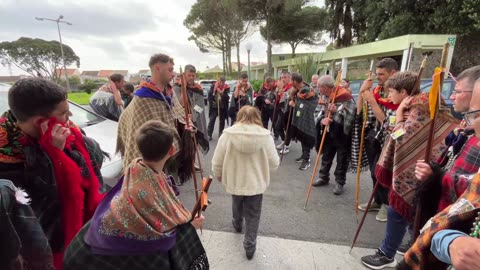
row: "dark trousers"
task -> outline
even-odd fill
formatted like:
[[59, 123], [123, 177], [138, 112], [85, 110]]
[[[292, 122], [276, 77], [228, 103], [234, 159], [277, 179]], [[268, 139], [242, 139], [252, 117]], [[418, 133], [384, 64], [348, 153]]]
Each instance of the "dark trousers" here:
[[[275, 127], [277, 133], [280, 137], [285, 143], [285, 145], [290, 145], [291, 138], [292, 132], [291, 125], [293, 117], [293, 114], [291, 118], [290, 116], [290, 121], [288, 121], [289, 115], [289, 109], [285, 112], [287, 113], [279, 112], [277, 121], [276, 128]], [[287, 127], [289, 127], [288, 130], [288, 135], [286, 134], [287, 130]]]
[[[209, 137], [211, 137], [213, 133], [216, 119], [218, 118], [218, 109], [214, 108], [212, 108], [209, 113], [208, 133]], [[220, 127], [219, 132], [219, 136], [222, 134], [225, 127], [226, 113], [221, 110], [220, 111], [220, 121], [219, 125]]]
[[263, 194], [257, 194], [259, 195], [248, 196], [244, 196], [232, 195], [232, 211], [233, 217], [232, 224], [237, 228], [242, 228], [244, 218], [245, 220], [245, 235], [243, 244], [246, 251], [249, 252], [254, 252], [256, 249], [256, 241], [261, 213], [262, 206]]
[[335, 155], [337, 156], [336, 163], [336, 167], [334, 173], [336, 183], [337, 183], [343, 186], [346, 181], [346, 175], [348, 167], [350, 155], [350, 139], [346, 138], [336, 138], [331, 134], [327, 134], [324, 143], [321, 163], [321, 167], [319, 171], [319, 178], [329, 181], [330, 174], [330, 170], [332, 166]]
[[272, 126], [273, 124], [273, 108], [269, 108], [268, 106], [264, 106], [261, 110], [261, 113], [262, 123], [264, 127], [264, 128], [268, 129], [268, 125], [269, 121], [272, 121]]
[[387, 222], [384, 240], [382, 242], [380, 249], [387, 257], [392, 258], [395, 256], [396, 252], [402, 243], [404, 237], [408, 228], [411, 239], [413, 239], [413, 228], [412, 224], [409, 224], [407, 220], [391, 207], [389, 206], [387, 210]]
[[[369, 165], [370, 172], [373, 184], [374, 187], [377, 181], [375, 175], [375, 171], [376, 165], [381, 154], [382, 149], [377, 141], [368, 140], [366, 137], [365, 145], [366, 145], [365, 149]], [[379, 205], [383, 204], [388, 205], [388, 195], [389, 189], [384, 187], [379, 184], [376, 192], [374, 198], [375, 203], [379, 204]]]
[[302, 158], [305, 160], [309, 161], [310, 159], [310, 154], [312, 147], [308, 146], [303, 142], [301, 142], [302, 150]]

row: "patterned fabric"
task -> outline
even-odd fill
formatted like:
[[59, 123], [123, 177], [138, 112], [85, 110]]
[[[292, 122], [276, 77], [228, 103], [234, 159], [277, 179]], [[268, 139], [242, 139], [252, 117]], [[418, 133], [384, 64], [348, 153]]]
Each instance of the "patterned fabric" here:
[[295, 100], [295, 107], [292, 116], [292, 139], [298, 140], [304, 144], [308, 147], [313, 147], [315, 143], [316, 134], [315, 117], [315, 110], [317, 106], [318, 102], [318, 97], [313, 90], [312, 92], [309, 86], [305, 84], [303, 89], [299, 90], [296, 95]]
[[480, 148], [479, 146], [480, 140], [473, 134], [464, 145], [452, 168], [448, 170], [444, 170], [444, 174], [442, 180], [442, 195], [438, 210], [440, 211], [455, 202], [458, 198], [467, 188], [474, 176], [478, 171], [480, 167]]
[[115, 256], [106, 256], [94, 255], [84, 241], [84, 237], [89, 228], [90, 224], [86, 224], [73, 241], [66, 251], [63, 265], [65, 270], [96, 270], [100, 269], [105, 270], [156, 270], [161, 269], [184, 270], [198, 270], [209, 269], [209, 263], [204, 249], [195, 229], [190, 223], [186, 223], [177, 227], [176, 240], [175, 246], [167, 252], [160, 252], [155, 254], [147, 255]]
[[[429, 98], [428, 94], [423, 93], [416, 96], [412, 99], [409, 112], [405, 122], [397, 124], [394, 130], [404, 129], [405, 134], [395, 140], [389, 136], [376, 167], [375, 175], [377, 179], [383, 186], [388, 187], [392, 186], [389, 197], [389, 204], [401, 215], [409, 221], [413, 221], [413, 208], [415, 196], [415, 192], [420, 183], [415, 177], [415, 168], [417, 160], [423, 159], [429, 135], [430, 122], [428, 102]], [[455, 127], [458, 123], [451, 115], [448, 108], [442, 107], [438, 113], [435, 125], [434, 138], [431, 152], [432, 159], [437, 159], [446, 147], [443, 140]]]
[[[374, 97], [377, 103], [385, 115], [385, 121], [381, 124], [377, 119], [370, 104], [367, 105], [367, 119], [364, 137], [371, 136], [382, 148], [388, 135], [388, 130], [387, 130], [389, 118], [391, 116], [395, 116], [395, 112], [399, 105], [393, 104], [384, 90], [383, 87], [378, 86], [372, 90], [374, 93]], [[355, 118], [352, 136], [352, 142], [351, 161], [349, 165], [349, 170], [355, 173], [357, 169], [359, 155], [362, 154], [362, 159], [361, 170], [368, 170], [368, 161], [365, 149], [367, 143], [364, 143], [364, 149], [360, 149], [361, 130], [363, 123], [363, 109], [362, 113]]]
[[15, 196], [17, 189], [11, 181], [0, 179], [0, 251], [0, 269], [21, 269], [15, 266], [16, 260], [20, 255], [26, 269], [43, 270], [55, 270], [53, 263], [52, 252], [47, 239], [37, 218], [31, 207], [27, 204], [19, 203]]
[[470, 210], [457, 212], [452, 210], [453, 204], [436, 215], [431, 220], [431, 225], [422, 232], [413, 245], [407, 252], [404, 257], [404, 260], [398, 269], [408, 269], [421, 270], [434, 269], [436, 270], [447, 269], [447, 265], [440, 261], [431, 253], [430, 248], [432, 239], [436, 232], [446, 229], [458, 230], [468, 234], [472, 225], [472, 223], [480, 210], [480, 174], [477, 174], [467, 189], [459, 199], [457, 203], [463, 199], [469, 201], [473, 206], [474, 210]]
[[94, 111], [96, 113], [104, 117], [117, 122], [120, 116], [123, 111], [123, 108], [117, 104], [115, 100], [114, 95], [109, 89], [109, 91], [103, 90], [105, 91], [99, 90], [94, 93], [90, 98], [89, 105]]
[[[135, 141], [135, 134], [140, 127], [148, 121], [153, 120], [158, 120], [163, 122], [169, 126], [176, 129], [177, 114], [172, 110], [167, 102], [154, 98], [150, 98], [135, 96], [129, 106], [120, 117], [118, 128], [117, 145], [117, 151], [122, 154], [124, 167], [126, 169], [133, 160], [141, 156]], [[176, 154], [181, 150], [180, 137], [176, 130], [173, 143], [177, 151]], [[173, 102], [174, 106], [172, 107], [182, 107], [180, 106], [176, 97]]]
[[[148, 242], [168, 237], [176, 226], [186, 223], [190, 220], [191, 214], [181, 203], [167, 181], [167, 177], [161, 172], [156, 172], [137, 158], [125, 171], [125, 175], [122, 182], [116, 186], [102, 202], [92, 219], [90, 228], [86, 235], [85, 242], [93, 248], [100, 248], [104, 250], [121, 251], [137, 244], [148, 244]], [[127, 255], [136, 252], [153, 252], [163, 247], [157, 245], [157, 247], [150, 246], [149, 250], [128, 250]], [[120, 242], [114, 240], [123, 241], [121, 245], [113, 245]]]
[[10, 111], [6, 111], [0, 118], [0, 162], [5, 163], [22, 163], [25, 159], [23, 150], [23, 146], [27, 140], [26, 136], [15, 123], [13, 116]]

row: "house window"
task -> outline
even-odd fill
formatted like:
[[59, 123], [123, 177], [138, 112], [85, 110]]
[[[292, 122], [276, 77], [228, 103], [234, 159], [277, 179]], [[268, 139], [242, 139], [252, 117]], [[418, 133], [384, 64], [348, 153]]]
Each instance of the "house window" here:
[[285, 56], [279, 56], [279, 61], [281, 61], [285, 60]]

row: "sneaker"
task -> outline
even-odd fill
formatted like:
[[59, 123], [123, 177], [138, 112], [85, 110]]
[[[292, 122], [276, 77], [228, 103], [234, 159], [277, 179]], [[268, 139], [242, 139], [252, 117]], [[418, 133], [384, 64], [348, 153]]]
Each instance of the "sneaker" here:
[[[375, 202], [373, 201], [371, 204], [369, 210], [368, 208], [369, 213], [371, 211], [379, 211], [381, 206]], [[358, 207], [359, 210], [364, 211], [366, 210], [368, 203], [362, 203], [364, 204], [360, 204]]]
[[313, 185], [315, 187], [325, 186], [329, 184], [329, 180], [327, 179], [320, 179], [320, 178], [316, 180]]
[[376, 220], [380, 222], [386, 222], [387, 220], [387, 208], [388, 206], [384, 204], [382, 204], [379, 211], [378, 212], [376, 216]]
[[340, 195], [344, 192], [343, 185], [337, 184], [336, 184], [333, 190], [333, 194], [336, 195]]
[[280, 150], [280, 154], [285, 155], [283, 154], [288, 154], [289, 152], [289, 146], [284, 146], [282, 150]]
[[295, 162], [298, 163], [302, 163], [304, 160], [303, 155], [301, 156], [300, 157], [295, 159]]
[[361, 258], [361, 262], [366, 266], [371, 269], [382, 269], [388, 267], [392, 267], [392, 268], [397, 266], [397, 261], [393, 258], [388, 258], [381, 250], [377, 250], [375, 254], [373, 255], [365, 256]]
[[282, 150], [283, 146], [284, 146], [284, 142], [283, 141], [278, 145], [276, 147], [277, 150]]
[[246, 256], [248, 260], [252, 260], [252, 259], [254, 255], [255, 251], [246, 251]]
[[402, 256], [409, 250], [412, 245], [411, 241], [410, 241], [406, 243], [401, 245], [398, 249], [396, 253]]
[[303, 160], [301, 166], [300, 165], [299, 170], [306, 170], [311, 166], [310, 161], [311, 160]]

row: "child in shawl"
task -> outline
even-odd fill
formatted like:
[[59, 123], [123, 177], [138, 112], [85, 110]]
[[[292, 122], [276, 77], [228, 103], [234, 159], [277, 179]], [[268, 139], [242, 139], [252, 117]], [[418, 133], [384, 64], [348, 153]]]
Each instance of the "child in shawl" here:
[[237, 122], [233, 126], [226, 129], [220, 138], [212, 160], [212, 166], [214, 174], [223, 185], [226, 191], [232, 195], [232, 207], [233, 217], [232, 222], [233, 226], [237, 232], [241, 232], [244, 218], [246, 229], [244, 243], [247, 258], [251, 260], [256, 249], [256, 238], [260, 219], [263, 195], [270, 182], [270, 173], [279, 166], [279, 158], [272, 138], [269, 131], [263, 127], [259, 110], [253, 107], [248, 105], [241, 108], [238, 114]]
[[[430, 122], [429, 95], [425, 93], [414, 94], [418, 74], [411, 72], [398, 72], [385, 83], [389, 90], [389, 97], [394, 104], [400, 104], [394, 118], [387, 119], [389, 123], [395, 125], [392, 134], [388, 138], [376, 167], [376, 178], [382, 186], [391, 188], [389, 196], [389, 205], [387, 211], [387, 225], [384, 239], [380, 247], [374, 255], [362, 257], [362, 263], [372, 269], [381, 269], [385, 267], [394, 267], [398, 264], [394, 257], [402, 242], [408, 226], [411, 235], [413, 235], [413, 224], [415, 205], [415, 194], [421, 183], [415, 177], [415, 168], [416, 162], [424, 157], [427, 146]], [[440, 106], [435, 123], [434, 139], [431, 150], [431, 159], [437, 159], [446, 147], [443, 140], [455, 127], [457, 121], [452, 116], [447, 106]]]
[[208, 269], [209, 265], [205, 252], [195, 229], [202, 227], [204, 216], [191, 220], [191, 214], [177, 198], [178, 192], [175, 187], [173, 178], [163, 173], [165, 163], [176, 152], [173, 142], [175, 131], [160, 121], [148, 121], [139, 130], [136, 137], [136, 142], [142, 157], [138, 159], [133, 160], [125, 171], [125, 175], [109, 193], [100, 204], [91, 221], [81, 230], [67, 250], [64, 261], [64, 269], [80, 269], [84, 270], [93, 269], [113, 270], [124, 269], [132, 270], [139, 269]]

